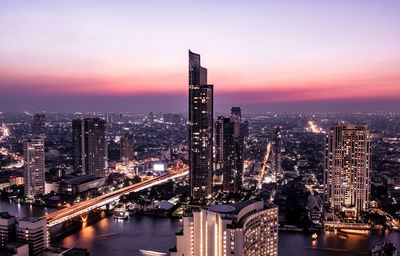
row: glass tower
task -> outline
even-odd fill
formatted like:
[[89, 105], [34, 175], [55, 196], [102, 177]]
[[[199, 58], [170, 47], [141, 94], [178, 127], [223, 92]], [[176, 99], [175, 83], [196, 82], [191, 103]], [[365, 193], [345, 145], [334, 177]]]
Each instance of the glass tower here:
[[207, 69], [200, 66], [200, 55], [189, 51], [189, 160], [190, 184], [191, 194], [192, 198], [203, 198], [211, 195], [212, 189], [213, 150], [213, 85], [207, 85]]

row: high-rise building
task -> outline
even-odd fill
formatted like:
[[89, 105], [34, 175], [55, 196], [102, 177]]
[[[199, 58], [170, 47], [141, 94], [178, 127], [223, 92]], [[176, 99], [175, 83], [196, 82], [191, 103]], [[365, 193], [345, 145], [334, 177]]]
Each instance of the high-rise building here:
[[223, 191], [228, 192], [235, 190], [235, 186], [237, 174], [237, 170], [235, 168], [235, 147], [234, 128], [234, 124], [232, 123], [230, 118], [222, 118], [222, 127], [221, 131], [222, 137], [222, 149], [223, 171]]
[[237, 138], [241, 136], [240, 130], [241, 120], [241, 108], [239, 107], [232, 107], [231, 110], [231, 114], [230, 118], [232, 123], [233, 123], [234, 127], [234, 137]]
[[245, 160], [243, 155], [244, 151], [244, 139], [243, 135], [241, 131], [241, 107], [232, 107], [231, 112], [230, 120], [233, 127], [233, 135], [232, 133], [233, 139], [232, 143], [233, 145], [233, 158], [234, 160], [233, 171], [231, 171], [230, 182], [234, 182], [230, 187], [229, 192], [235, 192], [240, 191], [242, 184], [242, 178], [244, 165], [243, 161]]
[[34, 135], [44, 135], [45, 133], [45, 114], [36, 114], [33, 116], [33, 120], [31, 126], [31, 133]]
[[369, 207], [370, 195], [370, 172], [371, 150], [371, 135], [366, 125], [347, 124], [343, 125], [338, 124], [333, 126], [327, 134], [326, 139], [324, 182], [325, 196], [326, 201], [334, 210], [345, 213], [349, 215], [356, 216], [362, 211], [366, 211]]
[[108, 156], [107, 133], [107, 125], [106, 121], [98, 118], [86, 118], [82, 120], [80, 119], [73, 120], [72, 125], [73, 147], [73, 152], [74, 170], [80, 172], [83, 174], [88, 174], [97, 177], [104, 177], [108, 164]]
[[243, 138], [247, 138], [249, 135], [249, 122], [250, 121], [246, 120], [241, 123], [241, 128], [240, 126], [241, 132], [240, 130], [241, 135]]
[[241, 111], [240, 107], [233, 107], [231, 111], [231, 115], [228, 119], [222, 116], [218, 117], [215, 125], [216, 129], [215, 136], [216, 148], [215, 160], [217, 169], [223, 168], [223, 192], [237, 192], [240, 190], [242, 182], [243, 166], [243, 158], [244, 140], [241, 134]]
[[4, 248], [7, 244], [15, 239], [16, 231], [16, 220], [15, 216], [11, 216], [8, 212], [0, 212], [0, 246]]
[[214, 135], [215, 141], [215, 158], [214, 162], [215, 166], [215, 170], [217, 170], [223, 168], [223, 145], [224, 147], [223, 140], [224, 140], [223, 135], [224, 134], [223, 131], [224, 128], [223, 123], [225, 117], [223, 116], [219, 116], [216, 121], [215, 124], [215, 137]]
[[134, 138], [132, 134], [130, 133], [126, 133], [122, 138], [121, 136], [120, 145], [120, 158], [121, 160], [126, 162], [134, 160]]
[[192, 212], [192, 215], [183, 218], [183, 222], [182, 231], [176, 235], [177, 244], [175, 248], [170, 250], [170, 256], [201, 256], [210, 255], [217, 256], [232, 255], [255, 256], [270, 256], [278, 254], [278, 207], [271, 205], [265, 205], [263, 201], [251, 200], [232, 205], [217, 205], [201, 208]]
[[282, 135], [282, 127], [280, 126], [275, 126], [273, 131], [272, 138], [272, 149], [271, 153], [272, 157], [271, 168], [272, 175], [275, 179], [276, 180], [283, 175], [282, 172], [281, 160], [282, 142], [281, 143]]
[[191, 197], [196, 198], [203, 198], [211, 195], [212, 191], [213, 148], [213, 85], [207, 85], [207, 69], [200, 66], [200, 55], [189, 51], [189, 164]]
[[24, 173], [24, 191], [26, 196], [32, 197], [37, 195], [44, 194], [45, 186], [45, 162], [44, 141], [43, 137], [33, 137], [24, 140], [23, 148], [24, 154], [24, 166], [25, 164]]
[[16, 229], [17, 239], [19, 242], [28, 243], [29, 245], [29, 255], [41, 255], [41, 252], [48, 247], [47, 224], [46, 217], [39, 218], [33, 217], [28, 217], [22, 219], [18, 221]]

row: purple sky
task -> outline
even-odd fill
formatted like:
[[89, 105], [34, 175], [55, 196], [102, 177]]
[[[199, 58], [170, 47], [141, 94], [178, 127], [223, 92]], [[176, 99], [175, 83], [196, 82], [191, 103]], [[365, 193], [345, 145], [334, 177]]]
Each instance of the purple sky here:
[[0, 111], [18, 110], [79, 111], [100, 111], [117, 112], [170, 111], [185, 112], [187, 104], [187, 52], [189, 48], [201, 54], [203, 66], [208, 68], [209, 80], [215, 87], [215, 103], [217, 111], [224, 111], [232, 105], [240, 105], [244, 110], [253, 111], [347, 111], [400, 110], [400, 2], [392, 0], [378, 1], [350, 1], [346, 0], [324, 1], [317, 0], [275, 1], [53, 1], [19, 1], [5, 0], [0, 3]]

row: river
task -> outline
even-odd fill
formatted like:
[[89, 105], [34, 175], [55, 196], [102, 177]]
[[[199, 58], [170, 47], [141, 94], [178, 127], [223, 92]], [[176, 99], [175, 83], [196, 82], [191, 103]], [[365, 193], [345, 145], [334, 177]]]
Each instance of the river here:
[[[96, 223], [68, 236], [54, 244], [53, 246], [76, 247], [89, 249], [91, 255], [100, 256], [110, 255], [115, 256], [129, 255], [140, 256], [139, 250], [142, 249], [164, 252], [168, 252], [168, 249], [175, 246], [175, 233], [179, 225], [179, 221], [166, 218], [162, 218], [137, 215], [125, 221], [115, 220], [111, 217], [105, 218]], [[391, 239], [400, 249], [400, 232], [370, 232], [360, 235], [348, 234], [346, 238], [337, 236], [332, 232], [327, 232], [321, 233], [316, 241], [312, 241], [311, 235], [302, 233], [284, 232], [279, 232], [279, 256], [285, 256], [300, 255], [323, 256], [354, 255], [368, 255], [373, 245], [385, 240], [389, 234]], [[46, 212], [52, 212], [57, 209], [46, 209], [42, 207], [25, 205], [26, 204], [11, 204], [8, 202], [0, 202], [0, 211], [7, 211], [11, 214], [22, 218], [28, 216], [43, 216]], [[336, 252], [325, 250], [327, 248], [346, 249], [346, 252]], [[324, 248], [324, 250], [318, 250], [315, 248]]]

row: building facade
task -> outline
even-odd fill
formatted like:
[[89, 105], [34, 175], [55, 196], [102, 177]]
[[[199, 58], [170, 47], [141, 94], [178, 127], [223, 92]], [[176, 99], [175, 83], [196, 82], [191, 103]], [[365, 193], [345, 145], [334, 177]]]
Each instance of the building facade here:
[[281, 163], [282, 139], [282, 127], [280, 126], [275, 126], [273, 131], [272, 138], [272, 152], [271, 150], [272, 155], [272, 159], [271, 166], [272, 176], [277, 180], [283, 176], [282, 168]]
[[23, 148], [24, 154], [24, 191], [25, 195], [29, 197], [33, 197], [37, 195], [44, 194], [45, 190], [45, 162], [44, 141], [43, 137], [32, 137], [24, 140]]
[[104, 177], [108, 166], [108, 155], [107, 132], [107, 125], [106, 121], [98, 118], [86, 118], [84, 119], [77, 119], [72, 121], [73, 151], [74, 170], [83, 174], [87, 174], [99, 177]]
[[266, 256], [278, 254], [278, 208], [275, 206], [266, 206], [263, 201], [252, 200], [232, 205], [216, 205], [202, 208], [193, 212], [191, 216], [185, 217], [183, 219], [182, 231], [176, 235], [177, 243], [176, 248], [170, 250], [170, 255], [175, 256], [203, 256], [207, 255], [220, 256], [230, 255], [243, 256]]
[[223, 145], [224, 147], [223, 140], [224, 140], [223, 135], [223, 131], [224, 127], [223, 124], [225, 116], [219, 116], [216, 121], [215, 124], [215, 134], [214, 138], [215, 140], [215, 151], [214, 170], [218, 170], [223, 168]]
[[41, 255], [41, 253], [44, 249], [48, 248], [47, 225], [46, 218], [42, 217], [43, 218], [27, 217], [19, 220], [16, 227], [17, 241], [29, 244], [29, 255]]
[[120, 143], [120, 159], [125, 162], [133, 161], [134, 159], [134, 138], [132, 134], [131, 133], [127, 133], [121, 138]]
[[189, 166], [190, 188], [192, 198], [202, 198], [210, 196], [212, 192], [213, 151], [213, 85], [207, 85], [207, 69], [200, 66], [200, 55], [189, 51]]
[[371, 135], [366, 125], [345, 124], [347, 125], [334, 125], [327, 134], [326, 139], [324, 182], [325, 201], [336, 211], [343, 212], [356, 216], [362, 211], [366, 211], [369, 207], [370, 195], [370, 172], [371, 150]]
[[215, 163], [216, 170], [221, 169], [223, 170], [223, 192], [236, 192], [240, 191], [242, 183], [242, 179], [244, 164], [243, 162], [244, 158], [243, 154], [244, 146], [244, 139], [242, 135], [241, 122], [241, 111], [240, 107], [233, 107], [231, 110], [231, 116], [227, 117], [219, 116], [215, 124], [216, 129], [215, 136], [215, 141], [216, 145], [215, 150]]
[[4, 247], [10, 243], [10, 242], [15, 240], [16, 230], [16, 220], [15, 216], [11, 216], [8, 212], [0, 212], [0, 247]]

